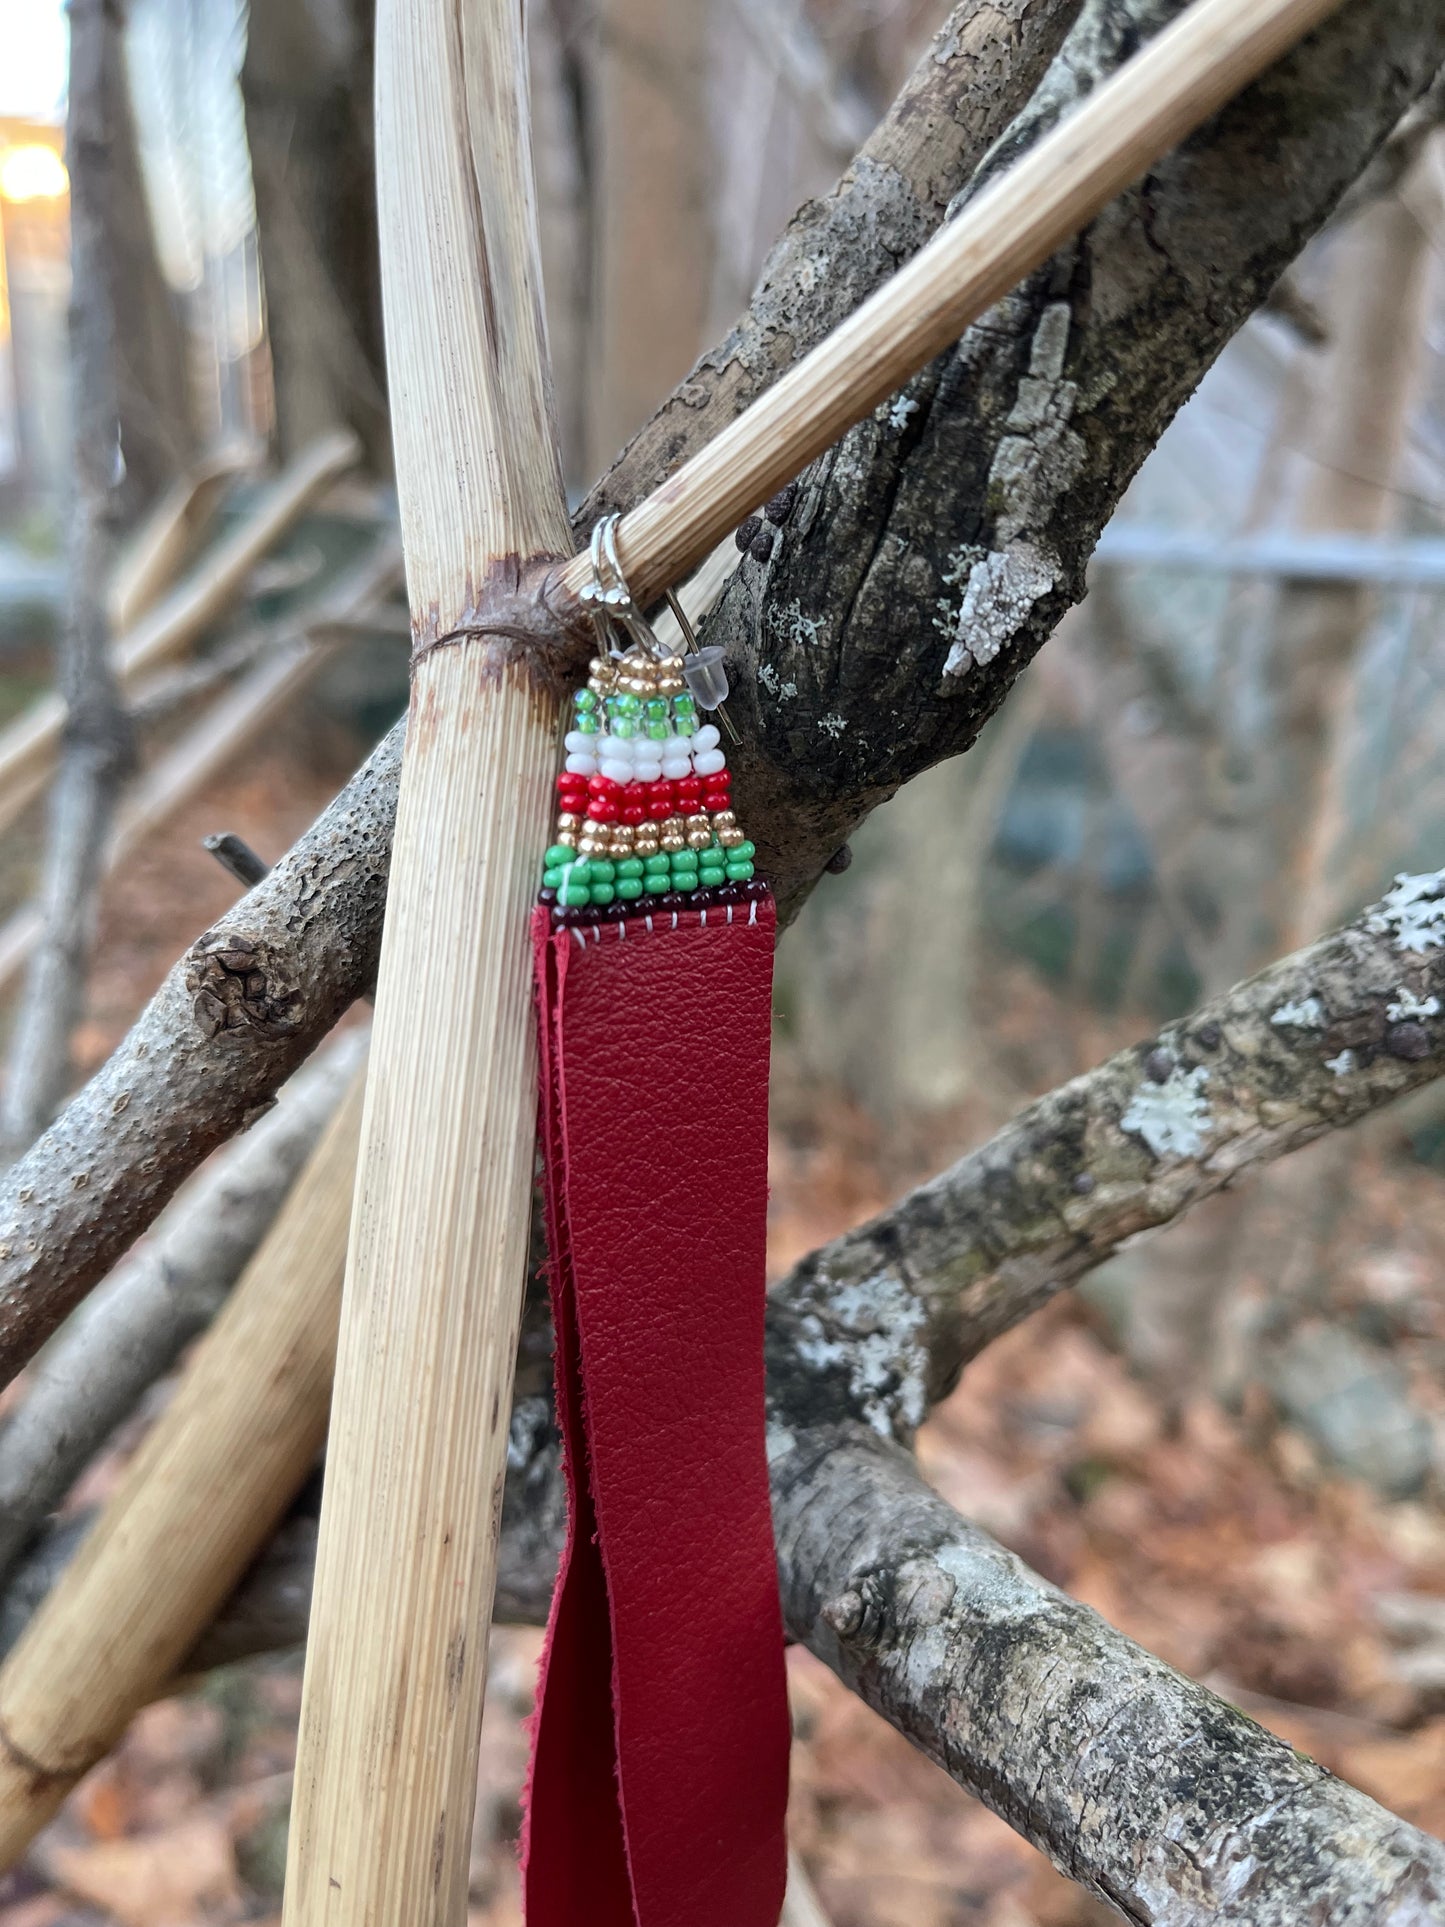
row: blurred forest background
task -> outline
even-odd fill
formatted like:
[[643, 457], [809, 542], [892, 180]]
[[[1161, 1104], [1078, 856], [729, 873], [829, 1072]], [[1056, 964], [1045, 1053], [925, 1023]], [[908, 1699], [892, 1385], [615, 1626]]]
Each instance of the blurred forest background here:
[[[971, 755], [936, 769], [875, 814], [780, 950], [776, 1030], [772, 1264], [779, 1270], [999, 1126], [1021, 1102], [1338, 921], [1405, 870], [1440, 864], [1445, 829], [1445, 138], [1421, 112], [1217, 365], [1140, 474], [1094, 560], [1089, 598], [1049, 643]], [[370, 203], [369, 0], [129, 0], [113, 84], [112, 205], [125, 518], [107, 591], [138, 747], [112, 847], [78, 1068], [98, 1065], [184, 945], [238, 890], [199, 839], [229, 830], [270, 862], [307, 824], [405, 703], [406, 673]], [[1422, 1827], [1445, 1830], [1445, 1096], [1438, 1089], [1232, 1188], [988, 1350], [923, 1433], [923, 1464], [947, 1496], [1056, 1582]], [[536, 0], [532, 52], [549, 321], [569, 482], [579, 492], [744, 304], [779, 229], [853, 155], [945, 11], [924, 0]], [[0, 1927], [168, 1927], [277, 1917], [300, 1663], [294, 1656], [237, 1667], [149, 1710], [0, 1892]], [[52, 0], [0, 1], [0, 726], [48, 688], [63, 602], [70, 463], [64, 17]], [[795, 1848], [834, 1927], [1077, 1927], [1111, 1917], [913, 1752], [806, 1655], [795, 1655]], [[538, 1634], [496, 1632], [474, 1855], [473, 1923], [519, 1920], [511, 1857]], [[43, 787], [23, 758], [0, 764], [0, 994], [7, 1029], [34, 935]], [[97, 1501], [167, 1395], [162, 1383], [72, 1490], [73, 1510]]]

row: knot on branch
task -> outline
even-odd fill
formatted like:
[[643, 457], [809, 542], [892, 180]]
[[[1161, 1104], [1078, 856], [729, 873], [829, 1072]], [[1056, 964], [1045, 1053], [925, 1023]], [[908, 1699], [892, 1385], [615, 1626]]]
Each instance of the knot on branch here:
[[223, 1031], [250, 1029], [270, 1037], [281, 1037], [294, 1028], [299, 1020], [300, 989], [289, 980], [267, 948], [243, 934], [223, 930], [207, 932], [194, 943], [185, 959], [185, 982], [191, 994], [194, 1019], [203, 1036], [211, 1039]]

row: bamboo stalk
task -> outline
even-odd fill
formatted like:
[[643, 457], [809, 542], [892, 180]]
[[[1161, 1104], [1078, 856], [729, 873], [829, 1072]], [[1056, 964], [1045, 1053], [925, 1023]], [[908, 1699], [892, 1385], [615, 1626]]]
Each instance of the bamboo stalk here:
[[[319, 598], [301, 623], [302, 633], [274, 649], [212, 703], [185, 734], [136, 783], [129, 794], [104, 859], [104, 874], [113, 874], [141, 844], [199, 792], [206, 783], [297, 698], [344, 645], [346, 623], [362, 611], [394, 580], [401, 562], [393, 537], [384, 537]], [[39, 906], [27, 903], [0, 925], [0, 996], [18, 977], [44, 926]]]
[[165, 1684], [240, 1578], [308, 1473], [323, 1442], [364, 1079], [359, 1072], [266, 1238], [186, 1372], [174, 1398], [133, 1459], [91, 1533], [0, 1669], [0, 1866], [11, 1866], [82, 1774], [114, 1744], [133, 1713]]
[[[253, 566], [287, 531], [339, 475], [356, 462], [360, 451], [355, 437], [343, 431], [317, 440], [281, 475], [241, 525], [202, 560], [188, 578], [148, 611], [114, 646], [115, 668], [123, 689], [148, 670], [184, 649], [228, 608]], [[64, 703], [54, 694], [45, 696], [0, 734], [0, 830], [6, 828], [43, 787], [52, 769], [65, 714]]]
[[476, 632], [484, 587], [563, 549], [569, 539], [550, 408], [531, 167], [521, 9], [511, 0], [380, 0], [376, 37], [378, 198], [397, 473], [414, 637], [423, 645], [469, 637], [418, 655], [401, 781], [343, 1317], [300, 1733], [284, 1918], [289, 1927], [428, 1927], [462, 1920], [510, 1389], [524, 1271], [535, 1126], [535, 1077], [525, 920], [547, 827], [558, 713], [517, 649]]
[[[936, 355], [1168, 150], [1341, 4], [1341, 0], [1198, 0], [946, 225], [911, 261], [687, 463], [622, 519], [618, 531], [619, 553], [634, 593], [644, 604], [699, 562], [712, 546]], [[575, 602], [589, 579], [590, 563], [582, 552], [561, 573], [561, 588]]]

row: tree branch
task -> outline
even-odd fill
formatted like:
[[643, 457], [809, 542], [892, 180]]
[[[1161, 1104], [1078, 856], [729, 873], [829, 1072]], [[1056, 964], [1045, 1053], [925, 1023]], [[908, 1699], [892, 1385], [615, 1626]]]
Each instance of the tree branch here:
[[[1427, 18], [1411, 0], [1378, 0], [1344, 9], [1119, 198], [1079, 238], [807, 472], [792, 516], [762, 557], [750, 551], [731, 581], [704, 639], [726, 647], [744, 746], [734, 761], [763, 871], [789, 916], [866, 813], [921, 770], [968, 747], [1030, 657], [1082, 591], [1084, 563], [1129, 480], [1204, 372], [1445, 60], [1445, 18]], [[1179, 12], [1178, 0], [1090, 0], [1043, 85], [968, 188], [970, 194], [1046, 131], [1163, 20]], [[816, 280], [832, 273], [823, 250], [811, 260]]]
[[989, 1141], [874, 1220], [805, 1258], [772, 1296], [772, 1383], [815, 1417], [862, 1418], [882, 1434], [908, 1442], [930, 1406], [951, 1389], [967, 1359], [1132, 1239], [1175, 1218], [1255, 1164], [1272, 1161], [1445, 1072], [1445, 885], [1444, 872], [1404, 881], [1358, 919], [1036, 1101]]
[[1397, 1927], [1439, 1919], [1445, 1904], [1445, 1849], [1134, 1644], [973, 1527], [923, 1484], [907, 1455], [857, 1427], [827, 1428], [775, 1437], [772, 1490], [787, 1627], [937, 1764], [1047, 1854], [1062, 1872], [1114, 1904], [1127, 1920], [1156, 1927], [1232, 1923], [1247, 1927]]
[[114, 805], [130, 756], [130, 733], [110, 659], [106, 598], [125, 468], [119, 439], [114, 270], [110, 241], [117, 113], [123, 83], [119, 19], [107, 0], [79, 0], [71, 9], [70, 87], [67, 135], [71, 244], [70, 364], [73, 407], [68, 609], [57, 670], [66, 709], [42, 885], [43, 929], [36, 945], [14, 1031], [0, 1116], [0, 1163], [18, 1156], [46, 1126], [70, 1081], [71, 1037], [81, 1012], [94, 936], [103, 856]]

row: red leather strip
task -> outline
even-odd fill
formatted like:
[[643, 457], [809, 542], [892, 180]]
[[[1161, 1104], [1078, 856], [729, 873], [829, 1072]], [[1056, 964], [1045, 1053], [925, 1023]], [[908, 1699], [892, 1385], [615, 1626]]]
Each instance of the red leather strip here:
[[542, 1027], [543, 1099], [559, 1391], [571, 1504], [568, 1543], [554, 1603], [537, 1717], [524, 1859], [528, 1927], [776, 1927], [784, 1888], [788, 1731], [782, 1632], [764, 1450], [763, 1361], [767, 1076], [774, 911], [767, 902], [709, 909], [556, 932], [540, 912], [533, 926]]

